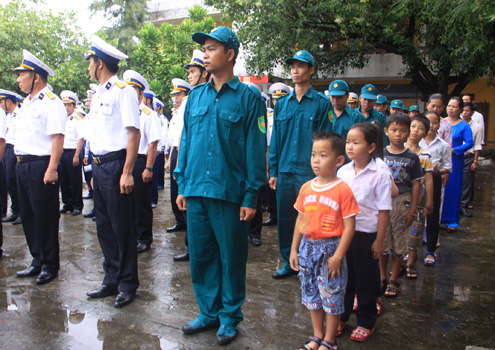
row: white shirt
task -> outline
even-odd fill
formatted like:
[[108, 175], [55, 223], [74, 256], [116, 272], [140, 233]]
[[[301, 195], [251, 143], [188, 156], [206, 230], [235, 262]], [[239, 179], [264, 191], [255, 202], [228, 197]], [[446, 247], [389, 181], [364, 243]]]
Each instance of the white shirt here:
[[473, 133], [473, 147], [466, 151], [465, 153], [472, 154], [476, 151], [481, 151], [482, 149], [482, 129], [480, 125], [476, 122], [472, 120], [468, 123], [471, 128]]
[[437, 163], [438, 165], [438, 169], [446, 169], [452, 172], [452, 157], [451, 148], [449, 144], [445, 141], [437, 134], [432, 142], [428, 146], [424, 138], [419, 142], [419, 146], [431, 155], [431, 161], [434, 168]]
[[0, 139], [6, 139], [7, 124], [6, 123], [6, 115], [4, 110], [0, 108]]
[[269, 148], [271, 139], [273, 126], [273, 109], [269, 108], [268, 107], [267, 116], [267, 126], [266, 133], [267, 141], [267, 145]]
[[480, 126], [481, 130], [481, 142], [482, 146], [485, 142], [484, 141], [485, 127], [484, 118], [482, 114], [475, 110], [471, 118], [474, 121]]
[[6, 143], [9, 144], [14, 145], [15, 141], [15, 137], [16, 125], [18, 118], [19, 112], [19, 108], [17, 105], [12, 114], [8, 113], [6, 117]]
[[46, 156], [51, 154], [52, 140], [52, 136], [56, 134], [64, 134], [66, 125], [67, 113], [65, 108], [60, 98], [51, 92], [46, 85], [34, 98], [30, 95], [25, 99], [19, 112], [17, 118], [14, 148], [15, 155], [25, 155]]
[[180, 139], [182, 132], [184, 124], [184, 113], [187, 102], [187, 98], [184, 98], [180, 106], [177, 110], [173, 115], [169, 125], [168, 132], [168, 141], [172, 147], [179, 147]]
[[349, 185], [353, 192], [361, 211], [356, 217], [356, 231], [371, 233], [377, 232], [378, 228], [378, 215], [380, 210], [392, 210], [392, 184], [389, 169], [385, 170], [372, 159], [366, 167], [357, 174], [355, 172], [354, 161], [342, 166], [336, 175]]
[[141, 135], [138, 153], [142, 155], [147, 155], [149, 145], [154, 142], [159, 141], [161, 137], [161, 126], [159, 118], [156, 113], [156, 112], [151, 110], [150, 108], [143, 104], [141, 104], [140, 107], [141, 111], [140, 116], [140, 127]]
[[449, 147], [452, 143], [452, 136], [451, 123], [445, 118], [440, 117], [440, 127], [438, 131], [439, 137], [448, 143]]
[[98, 86], [92, 100], [90, 111], [86, 117], [88, 124], [88, 139], [91, 151], [94, 155], [101, 156], [111, 152], [122, 150], [127, 148], [128, 140], [128, 132], [127, 128], [132, 127], [138, 129], [140, 125], [139, 118], [139, 105], [137, 93], [134, 88], [118, 80], [115, 74], [105, 83]]
[[161, 137], [157, 148], [159, 151], [164, 150], [169, 147], [168, 146], [169, 142], [168, 141], [168, 130], [169, 122], [167, 118], [162, 114], [158, 117], [160, 122], [161, 128]]
[[70, 117], [67, 117], [65, 135], [63, 149], [76, 149], [79, 140], [84, 138], [84, 121], [77, 113], [73, 113]]

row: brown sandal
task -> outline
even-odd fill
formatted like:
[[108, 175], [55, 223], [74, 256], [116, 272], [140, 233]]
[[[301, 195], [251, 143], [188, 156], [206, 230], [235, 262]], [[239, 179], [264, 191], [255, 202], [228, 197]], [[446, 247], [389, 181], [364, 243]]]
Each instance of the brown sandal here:
[[399, 289], [400, 284], [396, 281], [390, 280], [385, 292], [385, 297], [392, 298], [397, 296]]

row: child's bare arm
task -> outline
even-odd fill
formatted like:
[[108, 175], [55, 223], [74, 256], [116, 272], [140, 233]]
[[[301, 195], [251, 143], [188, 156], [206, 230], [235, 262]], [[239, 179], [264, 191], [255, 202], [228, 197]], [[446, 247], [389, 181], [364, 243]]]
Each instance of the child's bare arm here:
[[298, 254], [300, 243], [302, 238], [302, 234], [300, 233], [299, 228], [301, 224], [303, 218], [303, 214], [299, 213], [295, 224], [293, 237], [290, 256], [290, 264], [292, 269], [296, 271], [299, 271], [299, 267]]
[[420, 180], [413, 180], [412, 183], [412, 191], [411, 206], [409, 211], [408, 212], [407, 216], [406, 227], [408, 227], [412, 225], [415, 215], [416, 217], [420, 191]]
[[399, 190], [393, 179], [392, 180], [392, 198], [394, 198], [398, 196], [399, 194]]
[[425, 215], [430, 215], [433, 211], [433, 194], [434, 190], [433, 179], [433, 173], [428, 171], [425, 175], [425, 180], [427, 199], [425, 211]]
[[387, 228], [390, 218], [390, 210], [380, 210], [378, 216], [378, 226], [377, 235], [375, 240], [372, 246], [373, 256], [374, 259], [378, 259], [383, 255], [384, 240]]
[[347, 218], [343, 219], [344, 229], [337, 249], [332, 257], [327, 260], [328, 266], [328, 276], [332, 281], [337, 274], [340, 278], [340, 268], [341, 262], [345, 255], [353, 238], [355, 231], [355, 215]]

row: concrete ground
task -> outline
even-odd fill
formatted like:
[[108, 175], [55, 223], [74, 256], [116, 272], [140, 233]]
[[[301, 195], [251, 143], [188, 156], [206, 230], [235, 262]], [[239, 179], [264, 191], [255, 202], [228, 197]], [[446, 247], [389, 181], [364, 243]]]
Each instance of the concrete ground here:
[[[198, 311], [192, 288], [188, 263], [174, 263], [171, 256], [184, 251], [184, 232], [166, 233], [165, 228], [173, 224], [167, 189], [160, 193], [159, 205], [154, 212], [154, 243], [151, 250], [139, 256], [139, 275], [141, 284], [135, 302], [122, 309], [114, 309], [112, 297], [89, 301], [85, 292], [100, 286], [103, 277], [101, 252], [96, 236], [95, 223], [80, 216], [62, 215], [60, 222], [61, 271], [57, 280], [42, 286], [35, 285], [35, 278], [15, 278], [15, 272], [30, 265], [31, 258], [26, 245], [22, 227], [4, 223], [4, 256], [0, 261], [0, 349], [219, 349], [215, 337], [216, 329], [188, 337], [181, 332], [181, 326], [196, 317]], [[495, 165], [488, 165], [478, 169], [474, 217], [461, 219], [460, 229], [455, 234], [448, 234], [442, 229], [436, 267], [425, 267], [418, 262], [419, 279], [411, 280], [401, 277], [400, 295], [394, 299], [383, 299], [383, 313], [377, 323], [375, 332], [366, 343], [355, 343], [348, 339], [356, 321], [353, 315], [339, 342], [339, 349], [440, 349], [495, 348], [495, 229], [495, 185], [494, 180]], [[263, 244], [259, 247], [250, 246], [247, 273], [247, 297], [243, 308], [245, 319], [240, 325], [237, 339], [229, 345], [229, 349], [298, 349], [312, 333], [309, 313], [300, 303], [300, 285], [296, 276], [280, 281], [271, 280], [271, 273], [281, 265], [278, 252], [276, 227], [263, 229]], [[92, 208], [92, 200], [86, 200], [84, 213]], [[424, 247], [420, 253], [421, 260], [424, 255]]]

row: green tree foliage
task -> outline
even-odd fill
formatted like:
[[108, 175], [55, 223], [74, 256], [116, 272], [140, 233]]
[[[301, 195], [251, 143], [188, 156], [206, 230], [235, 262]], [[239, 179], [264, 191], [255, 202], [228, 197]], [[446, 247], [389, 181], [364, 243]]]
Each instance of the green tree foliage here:
[[19, 66], [23, 59], [22, 50], [26, 49], [35, 55], [56, 72], [54, 76], [47, 79], [56, 94], [66, 89], [76, 92], [80, 98], [84, 97], [90, 81], [87, 69], [87, 61], [83, 60], [84, 53], [89, 47], [80, 30], [75, 24], [74, 19], [75, 13], [56, 15], [42, 10], [34, 5], [44, 3], [40, 1], [30, 1], [14, 0], [4, 6], [0, 6], [0, 87], [6, 89], [19, 92], [15, 74], [12, 69]]
[[103, 12], [105, 16], [110, 22], [112, 26], [105, 29], [105, 32], [109, 39], [116, 39], [116, 47], [130, 56], [136, 44], [135, 41], [137, 34], [142, 27], [148, 15], [147, 0], [94, 0], [89, 7], [93, 14], [99, 12]]
[[469, 82], [483, 76], [494, 77], [493, 62], [495, 55], [495, 3], [491, 0], [459, 0], [443, 1], [421, 0], [293, 0], [289, 1], [279, 0], [249, 1], [245, 0], [207, 0], [206, 4], [216, 7], [239, 27], [238, 35], [247, 50], [247, 62], [251, 73], [258, 74], [271, 71], [273, 67], [298, 49], [306, 49], [314, 54], [320, 73], [329, 77], [344, 70], [348, 67], [363, 68], [369, 60], [368, 53], [392, 53], [401, 56], [406, 68], [405, 77], [410, 78], [421, 90], [425, 96], [435, 92], [447, 93], [449, 84], [455, 84], [452, 95], [459, 94]]
[[209, 33], [215, 26], [215, 22], [211, 17], [207, 15], [207, 10], [197, 5], [189, 10], [190, 18], [185, 19], [180, 25], [175, 25], [164, 23], [158, 28], [151, 24], [146, 24], [139, 33], [139, 43], [136, 47], [131, 57], [133, 64], [131, 68], [137, 71], [145, 77], [150, 84], [150, 89], [156, 93], [160, 98], [163, 98], [163, 102], [171, 104], [170, 99], [170, 92], [172, 88], [171, 79], [176, 78], [186, 79], [187, 75], [186, 71], [182, 66], [190, 61], [193, 49], [199, 49], [201, 46], [193, 42], [191, 38], [192, 34], [196, 32], [205, 32]]

